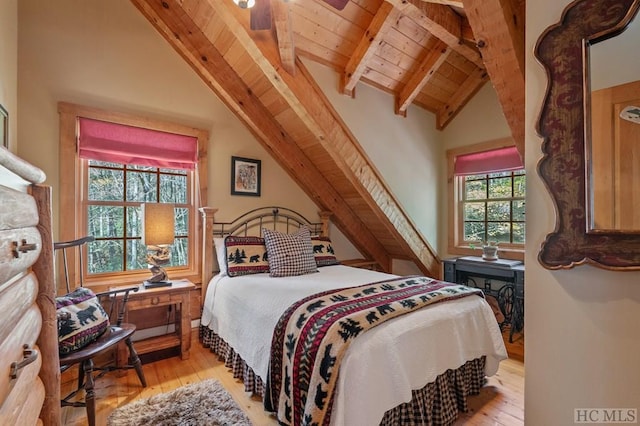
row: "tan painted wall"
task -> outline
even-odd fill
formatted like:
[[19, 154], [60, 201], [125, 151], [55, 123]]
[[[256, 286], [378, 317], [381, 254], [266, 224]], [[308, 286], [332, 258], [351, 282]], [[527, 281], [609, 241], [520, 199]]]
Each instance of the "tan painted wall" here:
[[505, 137], [509, 137], [511, 133], [505, 118], [495, 90], [491, 84], [491, 82], [487, 82], [442, 132], [442, 140], [445, 150]]
[[9, 149], [15, 152], [17, 129], [17, 119], [18, 115], [17, 106], [17, 59], [18, 37], [18, 27], [17, 23], [18, 5], [17, 0], [4, 0], [0, 2], [0, 103], [9, 113]]
[[[640, 328], [640, 272], [611, 272], [587, 266], [581, 266], [571, 270], [549, 271], [541, 267], [536, 258], [538, 250], [546, 235], [554, 229], [555, 222], [552, 202], [536, 171], [536, 165], [541, 156], [540, 146], [541, 142], [535, 131], [535, 125], [546, 86], [545, 73], [532, 54], [537, 38], [547, 27], [559, 21], [563, 9], [570, 0], [541, 0], [527, 3], [526, 131], [527, 213], [525, 328], [526, 363], [525, 370], [525, 412], [527, 425], [572, 425], [574, 408], [604, 407], [640, 409]], [[622, 51], [617, 55], [621, 61], [637, 61], [637, 55]], [[633, 25], [640, 25], [637, 18]]]
[[[129, 1], [75, 0], [42, 1], [38, 0], [21, 0], [19, 4], [19, 91], [21, 118], [19, 124], [20, 131], [19, 154], [44, 170], [54, 191], [54, 217], [61, 217], [58, 211], [58, 125], [57, 102], [62, 101], [165, 119], [209, 130], [209, 205], [220, 209], [217, 219], [228, 220], [249, 209], [269, 205], [292, 206], [310, 218], [316, 217], [317, 207], [270, 156], [255, 139], [135, 8]], [[230, 195], [231, 155], [262, 159], [262, 194], [261, 198]], [[353, 246], [335, 229], [336, 253], [342, 258], [353, 257]], [[15, 80], [10, 86], [16, 88]]]

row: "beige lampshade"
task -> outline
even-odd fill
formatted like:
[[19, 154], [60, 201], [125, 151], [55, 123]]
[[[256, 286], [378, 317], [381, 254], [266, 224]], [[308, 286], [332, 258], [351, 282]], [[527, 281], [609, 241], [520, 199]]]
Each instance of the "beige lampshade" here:
[[169, 245], [174, 243], [175, 234], [174, 227], [174, 207], [172, 204], [156, 203], [146, 203], [142, 205], [143, 228], [142, 229], [142, 243], [148, 246], [153, 245]]

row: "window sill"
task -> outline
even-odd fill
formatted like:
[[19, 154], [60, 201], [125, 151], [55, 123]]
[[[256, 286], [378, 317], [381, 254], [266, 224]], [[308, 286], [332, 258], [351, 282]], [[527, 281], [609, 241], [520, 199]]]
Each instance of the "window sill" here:
[[[450, 254], [455, 255], [471, 256], [475, 256], [482, 257], [482, 248], [472, 248], [468, 246], [456, 246], [454, 247], [449, 247], [448, 250]], [[517, 260], [524, 261], [524, 249], [506, 248], [499, 248], [498, 253], [498, 257], [504, 259]]]

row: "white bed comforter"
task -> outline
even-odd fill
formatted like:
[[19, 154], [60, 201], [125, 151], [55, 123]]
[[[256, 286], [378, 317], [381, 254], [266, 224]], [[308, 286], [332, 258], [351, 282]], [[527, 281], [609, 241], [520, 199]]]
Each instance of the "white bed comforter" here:
[[[370, 330], [352, 342], [342, 362], [332, 413], [331, 425], [377, 425], [387, 410], [411, 399], [411, 390], [422, 388], [448, 369], [455, 369], [469, 360], [486, 355], [486, 375], [493, 375], [497, 371], [499, 362], [508, 356], [494, 315], [488, 304], [480, 297], [472, 296], [428, 306], [422, 309], [386, 322]], [[238, 277], [216, 276], [210, 282], [205, 300], [201, 322], [229, 343], [266, 384], [272, 332], [280, 316], [293, 302], [311, 294], [330, 289], [348, 287], [382, 280], [394, 276], [369, 270], [337, 265], [318, 268], [320, 272], [296, 277], [272, 278], [266, 273]]]

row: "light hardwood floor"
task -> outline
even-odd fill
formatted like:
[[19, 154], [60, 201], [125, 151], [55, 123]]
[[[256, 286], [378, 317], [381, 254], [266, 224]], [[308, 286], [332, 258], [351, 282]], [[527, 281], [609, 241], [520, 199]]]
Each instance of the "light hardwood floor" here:
[[[263, 411], [261, 401], [245, 393], [242, 383], [233, 379], [226, 367], [207, 349], [199, 343], [196, 330], [194, 330], [190, 359], [183, 361], [177, 356], [148, 363], [143, 366], [148, 386], [142, 389], [134, 371], [130, 370], [122, 378], [110, 373], [96, 382], [97, 408], [97, 425], [106, 425], [107, 416], [116, 408], [136, 400], [172, 390], [180, 386], [212, 378], [220, 381], [246, 413], [254, 425], [277, 425], [277, 421]], [[456, 425], [524, 425], [524, 365], [520, 360], [508, 359], [500, 364], [500, 368], [497, 374], [489, 378], [488, 382], [479, 395], [470, 398], [470, 411], [459, 416]], [[67, 408], [62, 409], [62, 420], [64, 425], [72, 425], [83, 426], [87, 424], [84, 408]], [[68, 375], [63, 375], [62, 392], [68, 392], [76, 380]], [[520, 336], [517, 336], [515, 344], [507, 346], [510, 352], [516, 347], [521, 346]]]

